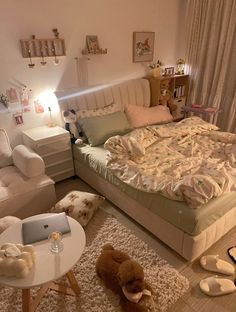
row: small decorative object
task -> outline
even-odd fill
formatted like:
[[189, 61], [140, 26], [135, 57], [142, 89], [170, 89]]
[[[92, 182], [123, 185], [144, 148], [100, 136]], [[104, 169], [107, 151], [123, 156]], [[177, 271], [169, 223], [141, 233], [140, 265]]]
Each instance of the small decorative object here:
[[23, 115], [20, 111], [20, 113], [17, 113], [13, 115], [13, 116], [15, 120], [16, 125], [23, 125], [24, 123], [23, 119]]
[[95, 52], [99, 51], [98, 37], [94, 35], [88, 35], [90, 36], [86, 36], [86, 40], [87, 48], [89, 53], [97, 53]]
[[54, 65], [58, 65], [59, 64], [59, 60], [57, 59], [56, 48], [55, 42], [53, 42], [53, 46], [52, 50], [54, 57]]
[[176, 74], [179, 75], [183, 75], [184, 73], [185, 61], [182, 59], [178, 59], [176, 65], [177, 63], [177, 70]]
[[2, 103], [7, 109], [8, 105], [8, 97], [6, 95], [2, 94], [0, 94], [0, 103]]
[[151, 70], [151, 75], [154, 77], [160, 77], [161, 75], [161, 67], [160, 67], [162, 64], [160, 60], [156, 60], [158, 61], [155, 63], [149, 64], [149, 66], [148, 66]]
[[174, 75], [174, 67], [167, 67], [169, 68], [165, 68], [164, 73], [165, 76], [169, 76]]
[[29, 273], [31, 268], [33, 267], [35, 260], [35, 254], [34, 247], [31, 245], [25, 245], [19, 244], [7, 243], [3, 245], [2, 244], [0, 251], [0, 275], [11, 277], [22, 278], [26, 277]]
[[42, 61], [40, 62], [42, 66], [45, 66], [47, 63], [44, 58], [44, 51], [43, 46], [41, 41], [40, 46], [40, 51], [42, 59]]
[[89, 35], [87, 36], [86, 37], [86, 49], [83, 49], [82, 52], [83, 55], [94, 54], [107, 54], [107, 49], [103, 49], [99, 47], [98, 38], [96, 35]]
[[55, 253], [59, 253], [63, 250], [62, 233], [57, 231], [52, 232], [49, 236], [49, 239], [51, 243], [50, 250]]
[[30, 63], [28, 65], [29, 68], [33, 69], [35, 66], [35, 65], [32, 61], [31, 55], [31, 51], [32, 50], [28, 49], [28, 54], [30, 61]]
[[55, 38], [59, 38], [59, 33], [57, 28], [56, 28], [52, 29], [52, 30], [54, 34]]
[[134, 32], [133, 35], [133, 62], [146, 62], [151, 61], [153, 60], [154, 42], [155, 33], [153, 32]]

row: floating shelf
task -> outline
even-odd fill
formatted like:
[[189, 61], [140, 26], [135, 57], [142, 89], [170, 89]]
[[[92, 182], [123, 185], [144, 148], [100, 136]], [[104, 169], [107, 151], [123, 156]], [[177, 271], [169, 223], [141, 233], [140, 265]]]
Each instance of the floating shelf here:
[[83, 49], [82, 51], [82, 55], [88, 55], [103, 54], [107, 54], [107, 49], [101, 49], [90, 51], [87, 49]]
[[66, 55], [65, 44], [65, 43], [64, 39], [56, 38], [52, 38], [54, 39], [21, 39], [20, 41], [22, 53], [23, 58], [36, 57], [47, 57], [64, 56]]

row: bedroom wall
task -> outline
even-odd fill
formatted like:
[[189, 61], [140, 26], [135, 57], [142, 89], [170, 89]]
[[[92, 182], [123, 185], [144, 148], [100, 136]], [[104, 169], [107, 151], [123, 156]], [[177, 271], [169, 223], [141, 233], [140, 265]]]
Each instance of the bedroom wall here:
[[[176, 59], [184, 56], [184, 28], [182, 24], [185, 6], [185, 0], [97, 0], [43, 0], [39, 1], [25, 0], [10, 0], [0, 2], [0, 33], [1, 51], [0, 66], [1, 70], [0, 81], [0, 93], [5, 93], [6, 89], [13, 87], [19, 88], [23, 83], [33, 90], [31, 96], [34, 100], [40, 93], [49, 89], [53, 90], [78, 87], [78, 78], [75, 57], [81, 57], [81, 51], [85, 46], [85, 35], [98, 35], [100, 47], [108, 49], [108, 55], [95, 55], [83, 61], [83, 71], [79, 71], [80, 75], [88, 73], [88, 85], [98, 84], [136, 77], [141, 77], [147, 72], [147, 63], [132, 63], [132, 37], [133, 31], [155, 31], [155, 51], [154, 60], [160, 59], [166, 67], [175, 65]], [[55, 66], [52, 59], [46, 59], [47, 64], [44, 68], [40, 64], [41, 59], [32, 59], [36, 64], [34, 69], [28, 68], [28, 60], [22, 58], [18, 39], [29, 38], [33, 33], [38, 38], [48, 38], [53, 37], [52, 28], [58, 28], [61, 38], [65, 38], [66, 46], [66, 57], [61, 57], [59, 65]], [[37, 115], [32, 105], [31, 112], [23, 113], [24, 125], [16, 126], [12, 113], [16, 113], [19, 109], [14, 110], [10, 113], [5, 111], [1, 105], [0, 114], [0, 126], [6, 129], [10, 137], [13, 146], [22, 142], [20, 132], [24, 129], [44, 125], [48, 119], [48, 111]]]

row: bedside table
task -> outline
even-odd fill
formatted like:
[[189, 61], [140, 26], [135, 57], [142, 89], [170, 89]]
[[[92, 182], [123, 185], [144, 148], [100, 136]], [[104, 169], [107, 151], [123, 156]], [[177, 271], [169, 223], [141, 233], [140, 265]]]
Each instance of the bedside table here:
[[34, 128], [22, 131], [24, 145], [28, 146], [34, 150], [38, 154], [42, 157], [45, 163], [46, 170], [46, 174], [52, 179], [56, 182], [63, 180], [74, 175], [74, 168], [72, 154], [70, 136], [69, 132], [59, 126], [51, 127], [45, 126]]

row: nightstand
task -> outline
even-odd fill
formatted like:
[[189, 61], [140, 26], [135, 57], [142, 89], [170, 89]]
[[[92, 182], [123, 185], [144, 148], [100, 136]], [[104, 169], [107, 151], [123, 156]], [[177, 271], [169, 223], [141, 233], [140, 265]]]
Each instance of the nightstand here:
[[68, 131], [58, 126], [53, 127], [44, 126], [40, 127], [34, 128], [22, 131], [23, 139], [24, 144], [30, 147], [38, 154], [42, 157], [45, 163], [46, 169], [46, 174], [52, 179], [56, 182], [63, 180], [74, 175], [74, 168], [71, 147], [70, 135]]

